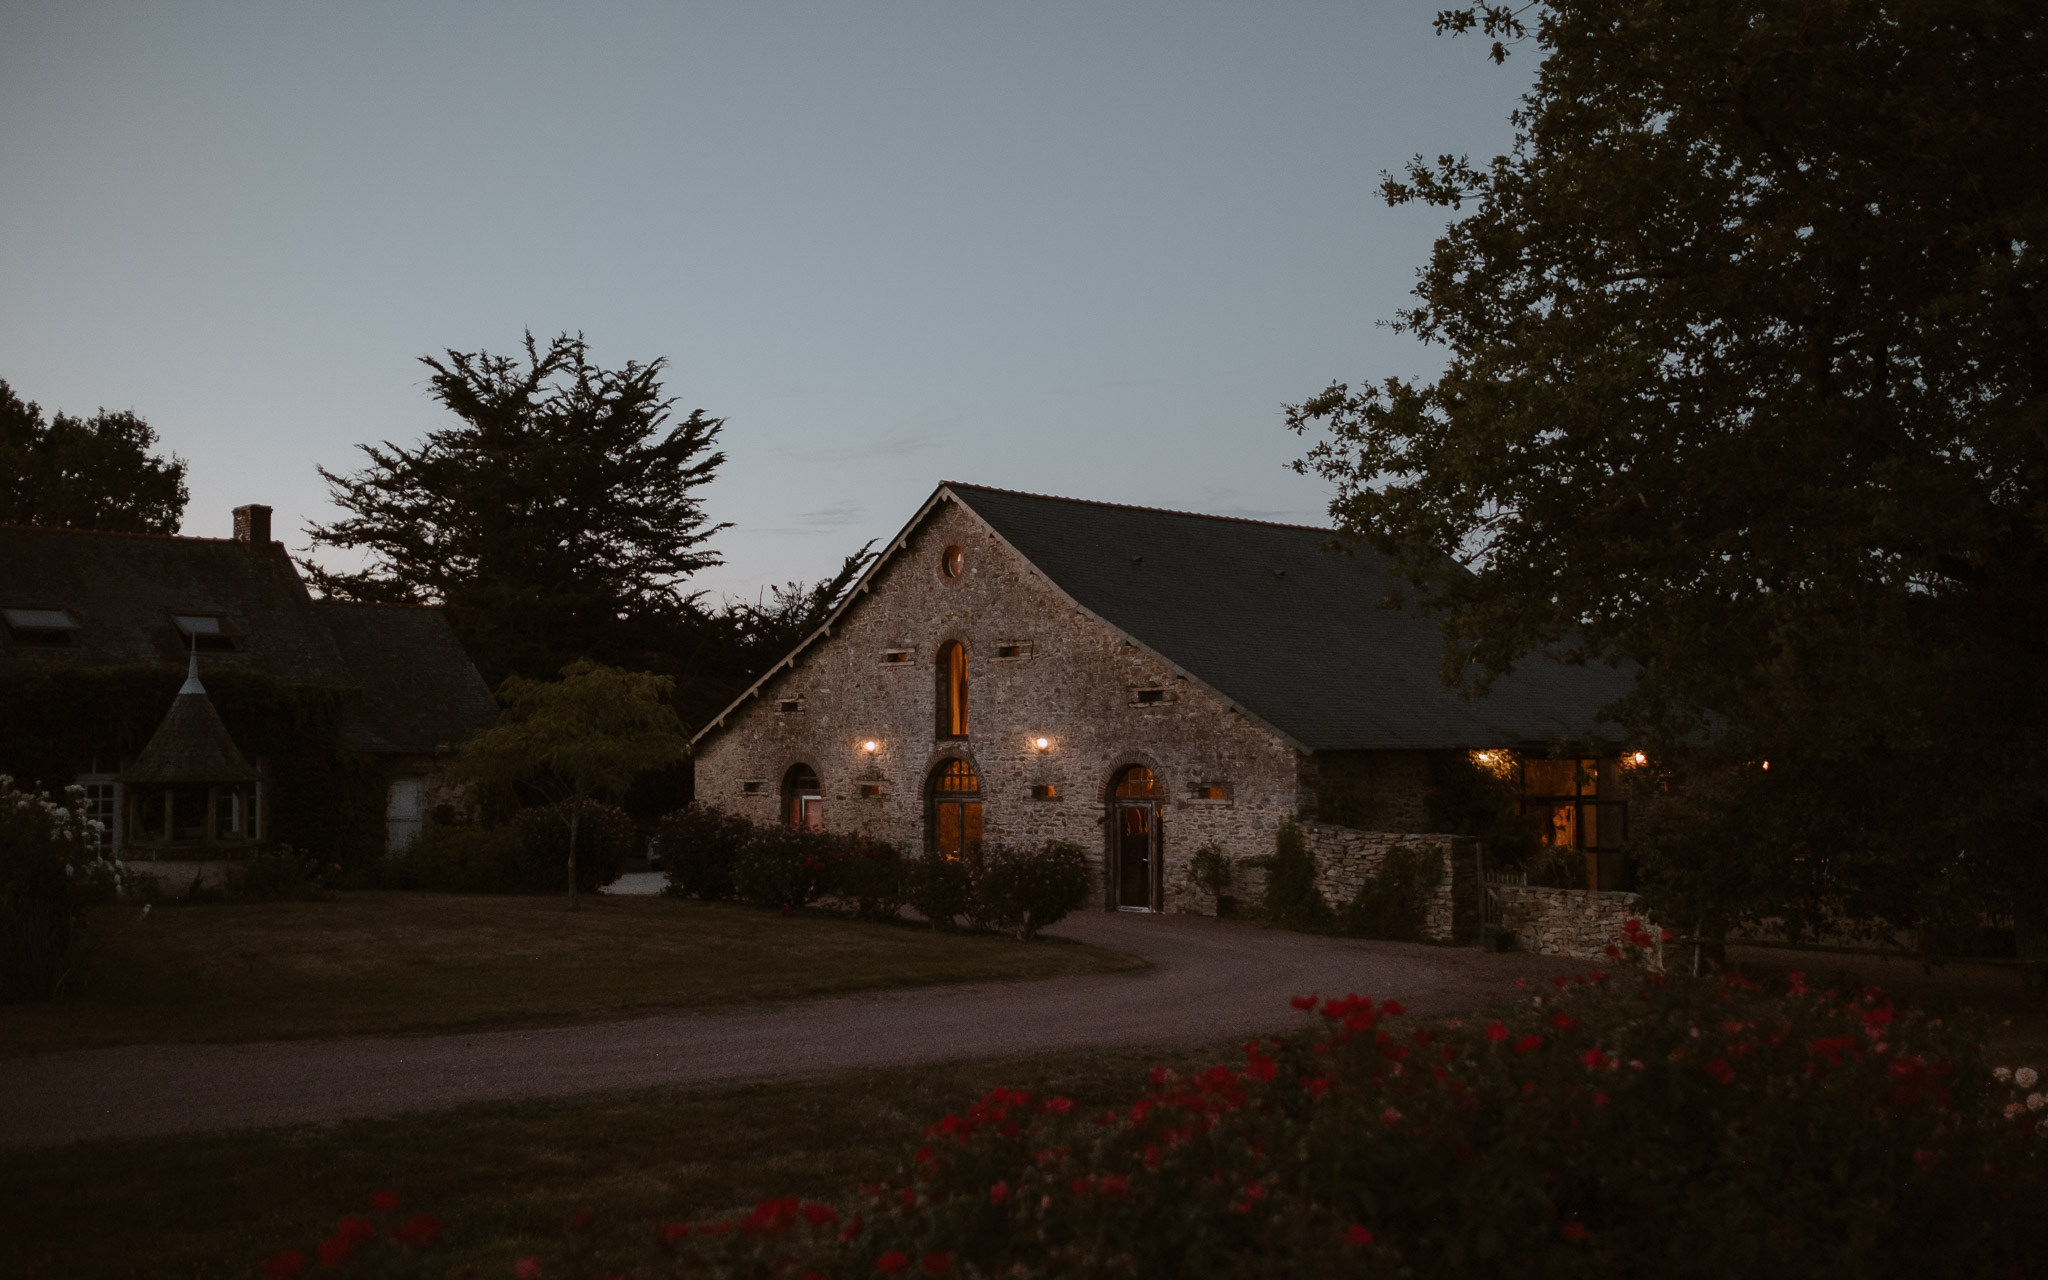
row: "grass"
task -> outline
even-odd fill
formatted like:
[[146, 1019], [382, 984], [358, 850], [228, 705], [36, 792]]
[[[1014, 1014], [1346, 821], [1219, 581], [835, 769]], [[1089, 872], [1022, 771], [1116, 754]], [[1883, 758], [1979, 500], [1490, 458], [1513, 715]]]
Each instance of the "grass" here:
[[88, 923], [88, 962], [58, 1002], [0, 1007], [0, 1052], [21, 1053], [133, 1043], [216, 1042], [418, 1032], [602, 1020], [656, 1012], [833, 995], [880, 988], [1025, 979], [1143, 967], [1135, 957], [1054, 938], [1023, 944], [1007, 937], [944, 935], [919, 926], [864, 923], [809, 912], [785, 916], [751, 907], [655, 897], [594, 896], [572, 914], [556, 898], [358, 891], [311, 901], [158, 907], [146, 915], [131, 906], [96, 907]]
[[859, 1183], [892, 1171], [906, 1160], [923, 1127], [999, 1084], [1069, 1095], [1085, 1106], [1115, 1105], [1142, 1091], [1144, 1070], [1161, 1063], [1185, 1069], [1241, 1057], [1233, 1044], [1189, 1052], [1117, 1051], [867, 1072], [821, 1080], [692, 1091], [668, 1088], [593, 1095], [570, 1100], [479, 1104], [429, 1115], [214, 1136], [95, 1142], [0, 1159], [0, 1253], [12, 1255], [9, 1277], [248, 1277], [264, 1257], [287, 1246], [310, 1250], [344, 1212], [366, 1212], [373, 1190], [399, 1191], [405, 1212], [429, 1210], [450, 1224], [436, 1273], [509, 1276], [511, 1259], [537, 1253], [547, 1275], [582, 1274], [562, 1267], [565, 1217], [580, 1208], [597, 1210], [599, 1245], [639, 1237], [659, 1221], [700, 1220], [780, 1193], [840, 1200]]

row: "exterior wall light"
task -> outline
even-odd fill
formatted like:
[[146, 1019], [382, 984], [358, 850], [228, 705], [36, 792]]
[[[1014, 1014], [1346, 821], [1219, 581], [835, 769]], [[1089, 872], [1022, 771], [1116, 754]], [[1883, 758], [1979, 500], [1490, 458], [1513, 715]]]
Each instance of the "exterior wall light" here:
[[1042, 752], [1049, 750], [1051, 745], [1051, 741], [1048, 737], [1042, 736], [1037, 736], [1032, 741], [1032, 745], [1035, 750]]
[[1629, 762], [1634, 765], [1640, 766], [1647, 763], [1647, 754], [1641, 751], [1635, 751], [1629, 758]]
[[861, 745], [863, 751], [871, 754], [876, 753], [879, 749], [879, 741], [870, 739], [863, 742]]

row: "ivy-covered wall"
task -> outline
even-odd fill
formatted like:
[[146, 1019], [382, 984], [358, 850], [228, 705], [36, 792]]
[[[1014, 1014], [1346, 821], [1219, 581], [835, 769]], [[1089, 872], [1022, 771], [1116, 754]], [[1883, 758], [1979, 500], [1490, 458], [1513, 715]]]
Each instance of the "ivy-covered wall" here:
[[[382, 851], [387, 770], [377, 757], [349, 747], [342, 734], [343, 718], [358, 694], [353, 690], [283, 683], [254, 673], [213, 669], [202, 677], [217, 712], [244, 755], [263, 764], [268, 802], [265, 843], [284, 843], [349, 868], [364, 868]], [[101, 771], [112, 771], [142, 749], [168, 710], [186, 674], [177, 668], [55, 668], [48, 671], [0, 677], [0, 771], [54, 792], [98, 760]]]

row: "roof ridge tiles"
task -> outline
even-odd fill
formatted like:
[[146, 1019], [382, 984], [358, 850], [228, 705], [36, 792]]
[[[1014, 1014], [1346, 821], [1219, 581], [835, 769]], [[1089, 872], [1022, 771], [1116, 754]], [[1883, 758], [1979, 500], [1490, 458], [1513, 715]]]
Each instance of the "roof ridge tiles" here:
[[1176, 509], [1071, 497], [997, 487], [970, 482], [944, 481], [941, 485], [948, 489], [968, 489], [1047, 501], [1156, 514], [1164, 514], [1204, 520], [1313, 532], [1331, 536], [1342, 536], [1342, 531], [1324, 526], [1298, 524]]
[[0, 522], [0, 531], [8, 531], [125, 538], [168, 541], [220, 543], [238, 546], [239, 540], [231, 537], [225, 538], [178, 534], [169, 534], [115, 530], [79, 529], [60, 526], [50, 526]]

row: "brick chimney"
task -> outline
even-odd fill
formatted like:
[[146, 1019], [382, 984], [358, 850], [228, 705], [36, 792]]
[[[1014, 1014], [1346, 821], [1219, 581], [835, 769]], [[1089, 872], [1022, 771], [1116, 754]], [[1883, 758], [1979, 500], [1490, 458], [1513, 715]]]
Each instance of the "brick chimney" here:
[[235, 539], [251, 552], [269, 551], [271, 542], [271, 523], [272, 507], [253, 504], [238, 507], [233, 510]]

